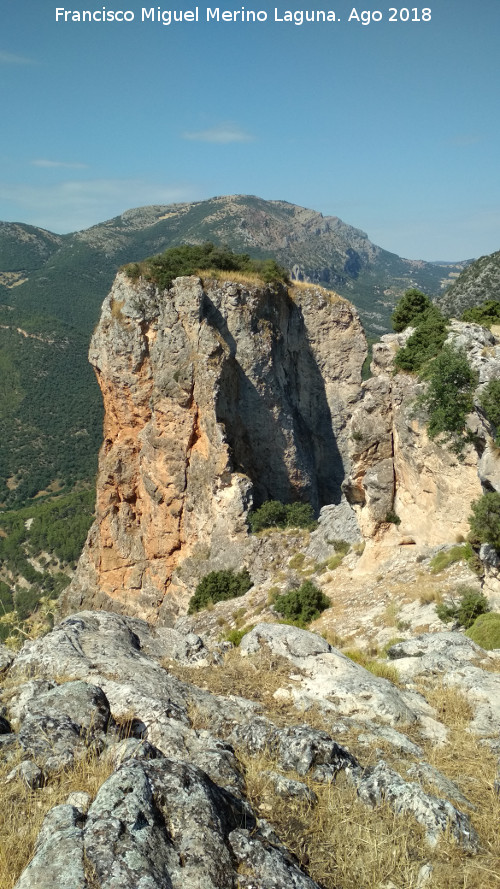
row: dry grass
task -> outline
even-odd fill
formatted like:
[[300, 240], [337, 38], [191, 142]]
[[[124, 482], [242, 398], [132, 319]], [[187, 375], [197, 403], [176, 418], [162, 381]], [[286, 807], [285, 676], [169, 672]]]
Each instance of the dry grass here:
[[[372, 810], [360, 803], [353, 789], [341, 775], [333, 785], [319, 785], [293, 774], [287, 776], [304, 781], [319, 797], [315, 808], [306, 803], [277, 797], [265, 773], [269, 769], [280, 772], [271, 758], [249, 756], [240, 750], [239, 755], [245, 769], [248, 795], [258, 812], [273, 824], [280, 837], [296, 855], [312, 877], [328, 889], [380, 889], [390, 885], [400, 889], [416, 889], [419, 870], [423, 864], [430, 863], [433, 869], [428, 889], [500, 889], [500, 800], [493, 787], [497, 767], [496, 758], [482, 742], [467, 730], [472, 713], [466, 698], [454, 689], [439, 686], [425, 689], [425, 694], [449, 729], [449, 743], [440, 747], [429, 743], [425, 744], [425, 759], [458, 785], [475, 808], [469, 814], [480, 838], [480, 852], [474, 856], [467, 854], [448, 836], [444, 835], [435, 850], [430, 848], [421, 829], [413, 819], [395, 816], [385, 805]], [[307, 710], [303, 719], [318, 728], [328, 729], [324, 715]], [[366, 765], [374, 761], [374, 754], [368, 755], [342, 736], [341, 740]], [[437, 796], [443, 795], [430, 785], [427, 790]], [[404, 768], [396, 762], [393, 766], [404, 775]], [[383, 754], [390, 760], [390, 752], [387, 748]]]
[[[228, 271], [216, 269], [200, 269], [193, 273], [204, 281], [210, 279], [222, 282], [239, 283], [251, 286], [267, 286], [267, 282], [256, 272], [248, 272]], [[283, 282], [274, 282], [278, 284]]]
[[100, 787], [113, 771], [112, 763], [104, 757], [99, 758], [95, 753], [89, 750], [85, 757], [75, 762], [72, 768], [64, 770], [52, 778], [44, 788], [39, 790], [30, 790], [19, 777], [5, 785], [5, 777], [23, 757], [20, 751], [16, 760], [0, 764], [0, 889], [12, 889], [22, 871], [27, 865], [33, 853], [34, 845], [44, 818], [49, 809], [66, 801], [69, 794], [74, 791], [85, 791], [93, 798]]
[[[278, 797], [264, 772], [269, 769], [279, 771], [271, 757], [251, 757], [241, 750], [238, 754], [245, 770], [248, 796], [260, 816], [266, 818], [314, 879], [328, 889], [381, 889], [392, 883], [398, 889], [416, 889], [419, 869], [429, 861], [433, 869], [428, 889], [500, 889], [500, 800], [494, 791], [497, 764], [495, 756], [468, 729], [472, 712], [467, 700], [457, 690], [439, 685], [421, 689], [449, 730], [449, 742], [439, 747], [423, 740], [415, 731], [414, 740], [424, 747], [424, 759], [457, 784], [475, 808], [469, 814], [480, 837], [481, 849], [476, 856], [467, 855], [450, 837], [444, 836], [434, 851], [429, 847], [422, 831], [414, 819], [396, 816], [385, 806], [372, 809], [360, 803], [354, 790], [341, 775], [333, 785], [320, 785], [300, 777], [318, 795], [318, 804], [312, 808], [308, 803]], [[279, 724], [303, 722], [328, 732], [328, 717], [314, 708], [299, 713], [273, 695], [277, 689], [292, 684], [289, 679], [290, 664], [266, 653], [244, 658], [235, 651], [228, 654], [224, 666], [200, 669], [176, 667], [177, 674], [219, 694], [241, 694], [262, 704], [265, 712]], [[357, 756], [364, 766], [374, 764], [381, 753], [361, 747], [354, 732], [335, 738]], [[405, 768], [394, 749], [382, 742], [378, 745], [389, 764], [403, 775]], [[208, 715], [192, 713], [196, 727], [206, 727]], [[414, 733], [409, 727], [400, 727], [411, 738]], [[430, 785], [428, 791], [438, 796], [443, 794]]]
[[284, 704], [282, 700], [272, 697], [278, 689], [291, 686], [293, 682], [290, 678], [290, 672], [301, 673], [298, 668], [292, 668], [287, 660], [264, 649], [253, 655], [242, 657], [237, 649], [228, 652], [222, 665], [198, 667], [181, 666], [176, 661], [164, 660], [163, 665], [168, 672], [180, 679], [216, 694], [225, 695], [238, 695], [261, 704], [267, 714], [278, 720], [284, 709], [289, 709], [289, 703]]
[[351, 649], [343, 649], [343, 653], [353, 661], [359, 664], [375, 676], [389, 680], [396, 686], [400, 684], [397, 668], [393, 665], [388, 663], [384, 660], [377, 659], [369, 655], [371, 654], [356, 648]]
[[341, 776], [333, 784], [318, 784], [292, 773], [288, 777], [303, 781], [317, 794], [318, 802], [313, 807], [308, 802], [282, 798], [276, 795], [266, 774], [266, 770], [280, 771], [273, 759], [262, 756], [250, 757], [240, 750], [238, 754], [245, 771], [248, 798], [259, 814], [270, 821], [284, 843], [289, 847], [312, 878], [328, 889], [375, 889], [392, 879], [398, 887], [414, 886], [419, 868], [427, 852], [422, 830], [415, 824], [409, 825], [407, 819], [396, 818], [386, 805], [372, 810], [360, 802], [353, 787]]
[[289, 287], [289, 292], [292, 299], [294, 298], [294, 293], [301, 292], [299, 291], [306, 292], [319, 293], [329, 300], [330, 303], [343, 302], [348, 302], [345, 298], [333, 291], [327, 290], [319, 285], [312, 283], [300, 281], [294, 281]]

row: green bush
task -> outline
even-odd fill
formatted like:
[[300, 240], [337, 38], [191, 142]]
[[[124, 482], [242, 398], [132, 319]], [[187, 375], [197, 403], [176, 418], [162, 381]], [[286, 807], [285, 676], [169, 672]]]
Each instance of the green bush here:
[[30, 586], [32, 587], [20, 589], [16, 594], [15, 599], [16, 610], [20, 620], [25, 620], [37, 610], [41, 596], [41, 590], [36, 586]]
[[277, 597], [274, 604], [274, 608], [286, 619], [298, 626], [304, 627], [317, 618], [326, 608], [330, 607], [331, 603], [330, 599], [323, 594], [310, 580], [306, 580], [298, 589], [293, 590], [286, 594]]
[[420, 371], [428, 361], [438, 355], [446, 339], [447, 323], [445, 318], [435, 306], [431, 305], [427, 310], [416, 316], [413, 320], [413, 325], [417, 328], [407, 341], [405, 346], [397, 352], [394, 361], [395, 367], [403, 371], [412, 372]]
[[466, 543], [453, 546], [449, 549], [440, 551], [430, 560], [430, 569], [433, 574], [439, 573], [458, 561], [465, 560], [472, 570], [477, 570], [477, 556], [470, 543]]
[[477, 617], [488, 612], [490, 608], [487, 598], [480, 592], [471, 588], [463, 587], [459, 590], [460, 596], [457, 602], [453, 600], [448, 604], [441, 603], [436, 605], [436, 612], [438, 617], [444, 622], [456, 621], [462, 626], [466, 628], [471, 627]]
[[332, 540], [327, 540], [328, 543], [334, 547], [335, 552], [343, 556], [347, 554], [350, 550], [350, 544], [346, 540], [342, 539], [334, 539]]
[[472, 514], [469, 518], [469, 522], [472, 534], [482, 543], [487, 543], [493, 546], [496, 550], [500, 552], [500, 492], [486, 492], [479, 500], [475, 501], [471, 504]]
[[256, 510], [250, 513], [249, 518], [250, 528], [254, 534], [266, 528], [273, 527], [285, 528], [286, 524], [287, 516], [285, 505], [279, 501], [270, 500], [265, 502]]
[[313, 529], [316, 525], [314, 514], [311, 504], [296, 502], [286, 506], [286, 526], [309, 529]]
[[401, 519], [400, 518], [395, 511], [391, 510], [386, 514], [385, 520], [387, 523], [391, 523], [396, 525], [397, 526], [401, 523]]
[[252, 581], [246, 569], [236, 573], [228, 568], [227, 570], [213, 571], [203, 577], [196, 587], [195, 593], [190, 600], [188, 610], [189, 615], [199, 611], [209, 604], [227, 600], [244, 595], [252, 585]]
[[466, 631], [466, 635], [485, 650], [500, 649], [500, 613], [485, 613], [476, 618], [471, 627]]
[[417, 289], [408, 289], [398, 302], [391, 317], [392, 326], [396, 332], [400, 332], [413, 323], [417, 318], [420, 315], [430, 308], [432, 304], [429, 297]]
[[249, 514], [249, 522], [252, 533], [256, 533], [266, 528], [276, 527], [280, 528], [293, 527], [312, 529], [316, 526], [313, 509], [310, 504], [297, 502], [286, 505], [279, 501], [271, 500], [263, 503], [261, 507]]
[[464, 351], [445, 346], [437, 357], [429, 365], [422, 377], [428, 381], [427, 391], [420, 397], [420, 402], [428, 412], [428, 434], [431, 439], [441, 436], [456, 454], [460, 455], [469, 437], [466, 433], [466, 418], [473, 408], [473, 395], [479, 376], [469, 365]]
[[500, 380], [490, 380], [482, 391], [479, 397], [479, 401], [487, 419], [495, 427], [495, 444], [500, 447]]
[[241, 629], [233, 629], [228, 632], [224, 637], [225, 641], [232, 643], [234, 647], [238, 647], [240, 644], [243, 637], [253, 629], [255, 625], [251, 624]]
[[479, 305], [468, 309], [463, 312], [461, 320], [467, 322], [471, 322], [479, 324], [484, 327], [491, 327], [492, 324], [500, 323], [500, 301], [490, 299]]
[[12, 591], [8, 585], [4, 582], [0, 580], [0, 616], [4, 614], [12, 612], [14, 608], [14, 604]]
[[288, 272], [273, 259], [254, 260], [247, 254], [238, 254], [225, 247], [218, 246], [208, 242], [200, 245], [184, 245], [170, 248], [159, 254], [139, 263], [135, 262], [125, 266], [123, 270], [133, 281], [141, 277], [158, 285], [160, 289], [169, 288], [176, 277], [195, 274], [202, 270], [215, 269], [228, 272], [233, 271], [256, 274], [267, 283], [280, 281], [288, 283]]

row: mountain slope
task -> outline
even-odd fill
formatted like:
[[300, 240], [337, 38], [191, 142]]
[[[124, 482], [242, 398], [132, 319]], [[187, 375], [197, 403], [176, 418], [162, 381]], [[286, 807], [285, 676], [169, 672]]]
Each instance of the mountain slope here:
[[455, 281], [438, 301], [441, 309], [447, 316], [459, 317], [466, 309], [482, 304], [486, 299], [500, 299], [500, 250], [495, 253], [483, 256], [466, 267]]
[[120, 266], [182, 243], [201, 243], [209, 239], [259, 258], [272, 256], [292, 271], [292, 277], [322, 284], [349, 298], [358, 308], [367, 332], [374, 334], [388, 329], [393, 304], [404, 289], [414, 285], [434, 295], [464, 264], [453, 266], [405, 260], [374, 245], [365, 233], [337, 219], [282, 201], [266, 201], [250, 196], [228, 196], [200, 202], [138, 208], [83, 231], [61, 236], [31, 226], [14, 223], [0, 223], [0, 417], [4, 431], [0, 448], [0, 504], [15, 505], [53, 484], [65, 486], [92, 476], [96, 468], [96, 456], [101, 437], [102, 412], [99, 391], [86, 360], [87, 345], [103, 301]]

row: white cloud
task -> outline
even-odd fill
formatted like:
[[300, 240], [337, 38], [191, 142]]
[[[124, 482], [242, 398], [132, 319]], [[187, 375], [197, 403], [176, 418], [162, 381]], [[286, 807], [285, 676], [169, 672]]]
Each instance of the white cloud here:
[[118, 215], [131, 208], [154, 204], [159, 205], [200, 199], [198, 191], [192, 184], [157, 184], [137, 179], [101, 179], [84, 181], [67, 181], [47, 186], [0, 183], [0, 218], [23, 222], [45, 228], [58, 233], [64, 233], [83, 229]]
[[218, 126], [198, 131], [189, 131], [183, 132], [182, 137], [187, 140], [223, 144], [248, 142], [253, 140], [253, 136], [246, 132], [236, 125], [230, 124], [223, 124]]
[[31, 65], [38, 63], [34, 60], [27, 57], [0, 50], [0, 64], [21, 65]]
[[483, 141], [483, 136], [478, 133], [458, 133], [452, 137], [449, 141], [450, 144], [459, 147], [467, 147], [479, 144]]
[[53, 161], [46, 159], [37, 159], [32, 161], [31, 160], [31, 165], [41, 168], [47, 168], [51, 169], [54, 168], [75, 169], [85, 169], [89, 166], [86, 164], [75, 162], [69, 162]]

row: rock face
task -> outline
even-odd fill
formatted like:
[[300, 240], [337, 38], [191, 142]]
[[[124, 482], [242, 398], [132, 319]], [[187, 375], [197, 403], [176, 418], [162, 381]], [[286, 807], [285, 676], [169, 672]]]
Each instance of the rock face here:
[[[367, 538], [388, 531], [387, 516], [394, 512], [400, 518], [399, 537], [416, 544], [435, 544], [453, 542], [467, 535], [469, 529], [470, 503], [482, 495], [482, 484], [489, 490], [500, 488], [500, 462], [497, 448], [493, 447], [489, 430], [479, 414], [471, 415], [469, 424], [476, 438], [476, 446], [466, 446], [463, 461], [459, 462], [450, 450], [427, 436], [425, 418], [414, 404], [424, 385], [409, 374], [392, 374], [392, 359], [412, 330], [400, 334], [386, 335], [374, 346], [372, 368], [374, 376], [363, 384], [361, 402], [354, 408], [351, 424], [351, 472], [343, 485], [347, 498], [356, 510], [361, 530]], [[447, 342], [465, 351], [472, 367], [478, 371], [480, 388], [489, 380], [500, 377], [500, 345], [492, 334], [478, 325], [452, 321]]]
[[134, 284], [121, 273], [107, 298], [89, 352], [103, 395], [105, 411], [104, 442], [100, 455], [96, 519], [66, 603], [73, 610], [82, 604], [126, 611], [169, 622], [179, 588], [171, 582], [174, 569], [186, 557], [201, 549], [223, 550], [246, 535], [246, 516], [249, 506], [269, 499], [310, 501], [316, 510], [325, 504], [339, 502], [348, 458], [346, 423], [358, 394], [367, 345], [356, 313], [350, 304], [333, 294], [314, 287], [255, 286], [190, 278], [179, 278], [164, 293], [147, 283]]

